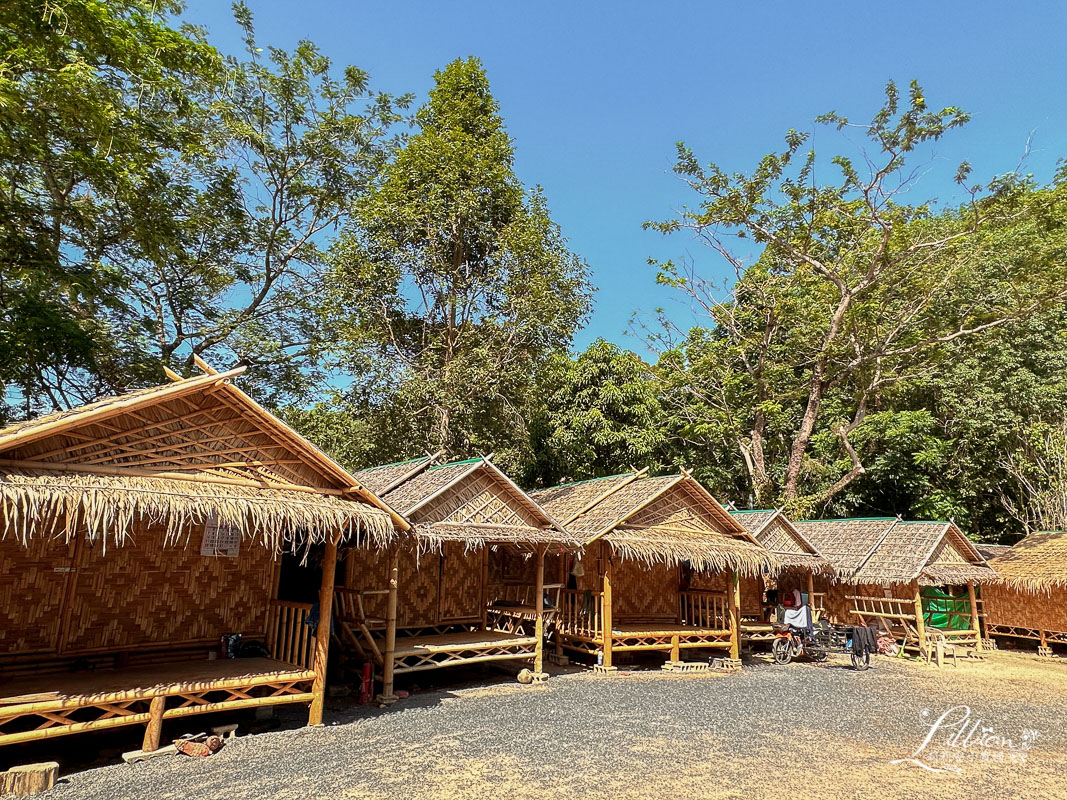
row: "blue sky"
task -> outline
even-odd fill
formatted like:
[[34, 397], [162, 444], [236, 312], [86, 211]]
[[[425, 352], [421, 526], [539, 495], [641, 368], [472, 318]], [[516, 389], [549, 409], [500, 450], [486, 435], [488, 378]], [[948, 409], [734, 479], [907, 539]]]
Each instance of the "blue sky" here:
[[[968, 159], [980, 181], [1015, 168], [1032, 132], [1032, 151], [1023, 169], [1049, 181], [1058, 158], [1067, 155], [1067, 46], [1067, 4], [986, 2], [806, 3], [694, 3], [344, 2], [340, 0], [249, 0], [261, 44], [290, 48], [302, 37], [313, 41], [338, 64], [354, 64], [368, 71], [375, 89], [425, 98], [434, 71], [457, 57], [481, 57], [516, 149], [516, 170], [523, 183], [543, 185], [554, 216], [575, 250], [589, 262], [597, 292], [594, 315], [575, 343], [580, 348], [598, 335], [640, 351], [641, 343], [626, 334], [631, 314], [665, 307], [682, 324], [690, 318], [687, 308], [672, 294], [656, 286], [647, 259], [691, 256], [705, 276], [726, 275], [724, 265], [683, 235], [667, 238], [640, 227], [695, 199], [671, 170], [676, 140], [686, 140], [704, 163], [713, 160], [728, 170], [750, 170], [760, 156], [779, 146], [788, 128], [811, 130], [814, 116], [832, 109], [864, 121], [878, 107], [886, 80], [921, 80], [930, 106], [959, 105], [974, 116], [969, 126], [939, 143], [914, 199], [959, 199], [951, 179], [958, 161]], [[207, 27], [215, 46], [235, 53], [241, 45], [226, 1], [192, 0], [184, 19]], [[824, 128], [818, 129], [814, 144], [852, 152]]]

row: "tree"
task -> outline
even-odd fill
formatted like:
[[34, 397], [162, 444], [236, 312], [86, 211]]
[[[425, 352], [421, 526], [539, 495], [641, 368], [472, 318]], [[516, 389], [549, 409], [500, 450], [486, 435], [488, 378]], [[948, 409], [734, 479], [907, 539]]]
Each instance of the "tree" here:
[[195, 29], [172, 27], [166, 15], [178, 12], [180, 3], [124, 0], [104, 4], [91, 0], [70, 0], [61, 4], [21, 0], [0, 5], [0, 49], [4, 54], [0, 75], [0, 384], [25, 415], [90, 399], [101, 390], [121, 388], [153, 371], [125, 325], [127, 275], [122, 266], [149, 256], [170, 234], [169, 211], [151, 201], [155, 188], [166, 183], [166, 160], [197, 143], [201, 135], [194, 123], [203, 86], [216, 79], [222, 60]]
[[435, 74], [436, 86], [416, 115], [418, 129], [386, 168], [382, 180], [355, 205], [356, 218], [333, 251], [335, 267], [329, 316], [343, 349], [344, 367], [361, 376], [351, 391], [352, 406], [391, 422], [382, 434], [415, 446], [461, 453], [523, 447], [525, 411], [533, 390], [532, 375], [546, 356], [566, 348], [590, 306], [585, 264], [569, 251], [539, 189], [526, 192], [513, 173], [513, 148], [480, 62], [473, 58], [454, 62]]
[[548, 371], [551, 377], [543, 379], [545, 390], [541, 407], [531, 423], [533, 461], [527, 468], [527, 483], [550, 485], [566, 480], [578, 480], [619, 473], [635, 465], [655, 470], [664, 464], [666, 418], [658, 397], [658, 387], [650, 366], [637, 356], [599, 338], [574, 359], [558, 356]]
[[[944, 348], [1049, 307], [1067, 291], [1054, 270], [1033, 272], [1028, 264], [993, 257], [980, 248], [991, 239], [977, 234], [1002, 229], [1024, 212], [1025, 187], [1013, 176], [994, 182], [988, 193], [966, 183], [970, 167], [962, 163], [955, 177], [971, 198], [963, 207], [937, 211], [929, 204], [909, 205], [900, 201], [915, 182], [914, 162], [918, 149], [966, 122], [968, 115], [953, 106], [931, 112], [919, 85], [913, 83], [905, 103], [891, 82], [883, 106], [868, 124], [856, 125], [834, 112], [819, 119], [825, 124], [859, 128], [873, 144], [862, 173], [845, 155], [832, 159], [842, 177], [836, 185], [815, 184], [815, 152], [801, 153], [807, 136], [790, 130], [784, 152], [765, 156], [752, 174], [729, 175], [713, 164], [702, 168], [691, 150], [680, 144], [677, 171], [701, 197], [699, 210], [684, 209], [677, 218], [648, 226], [665, 233], [687, 230], [735, 267], [738, 282], [725, 298], [689, 264], [662, 263], [658, 279], [681, 290], [708, 315], [712, 329], [689, 336], [682, 353], [669, 361], [684, 370], [698, 362], [710, 366], [697, 382], [677, 375], [674, 385], [698, 408], [713, 409], [744, 459], [753, 491], [760, 504], [780, 497], [801, 513], [809, 513], [833, 499], [867, 470], [852, 441], [874, 403], [903, 379], [931, 368]], [[831, 473], [811, 457], [819, 429], [830, 431], [847, 459], [848, 469]], [[757, 262], [747, 267], [726, 240], [730, 237], [751, 240], [761, 251]], [[766, 450], [780, 439], [784, 457], [772, 462]]]
[[246, 59], [226, 58], [224, 83], [205, 120], [207, 154], [196, 160], [186, 153], [171, 164], [173, 193], [163, 200], [177, 217], [178, 245], [148, 262], [133, 285], [138, 309], [147, 321], [160, 359], [191, 370], [193, 355], [207, 357], [220, 363], [253, 365], [259, 394], [275, 401], [295, 395], [314, 380], [325, 346], [316, 309], [325, 289], [325, 249], [328, 234], [349, 218], [352, 203], [373, 183], [395, 144], [388, 131], [409, 99], [370, 91], [366, 72], [349, 65], [336, 78], [332, 62], [309, 41], [300, 41], [292, 53], [270, 47], [266, 59], [255, 38], [251, 12], [243, 2], [234, 4], [234, 15], [244, 34]]

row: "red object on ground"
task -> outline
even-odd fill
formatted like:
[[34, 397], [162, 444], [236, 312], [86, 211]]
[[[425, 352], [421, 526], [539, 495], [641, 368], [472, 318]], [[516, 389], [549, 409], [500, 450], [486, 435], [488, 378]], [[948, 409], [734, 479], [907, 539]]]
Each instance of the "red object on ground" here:
[[394, 694], [397, 698], [402, 699], [409, 697], [409, 692], [404, 690], [394, 690]]
[[363, 664], [361, 679], [361, 687], [359, 701], [360, 705], [365, 705], [371, 702], [373, 691], [372, 666], [369, 662]]

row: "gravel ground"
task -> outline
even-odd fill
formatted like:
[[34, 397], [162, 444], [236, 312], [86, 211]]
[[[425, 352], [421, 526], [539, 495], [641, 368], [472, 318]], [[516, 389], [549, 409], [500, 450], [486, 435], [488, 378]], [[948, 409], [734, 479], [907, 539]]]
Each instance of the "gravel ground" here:
[[[1025, 654], [996, 653], [986, 662], [942, 669], [877, 657], [873, 670], [859, 674], [834, 658], [827, 665], [751, 663], [737, 676], [666, 675], [647, 671], [602, 678], [583, 672], [558, 675], [539, 687], [487, 681], [470, 689], [421, 691], [384, 712], [330, 704], [326, 725], [240, 737], [211, 758], [162, 757], [136, 765], [119, 764], [68, 775], [49, 795], [55, 800], [82, 798], [250, 798], [434, 798], [508, 796], [508, 800], [586, 796], [719, 798], [810, 797], [1067, 798], [1067, 662], [1042, 660]], [[912, 755], [929, 730], [919, 714], [929, 708], [935, 717], [960, 703], [970, 707], [973, 719], [1018, 742], [1024, 729], [1037, 730], [1038, 736], [1024, 763], [981, 761], [982, 746], [951, 749], [962, 754], [961, 773], [933, 773], [912, 764], [889, 763]]]

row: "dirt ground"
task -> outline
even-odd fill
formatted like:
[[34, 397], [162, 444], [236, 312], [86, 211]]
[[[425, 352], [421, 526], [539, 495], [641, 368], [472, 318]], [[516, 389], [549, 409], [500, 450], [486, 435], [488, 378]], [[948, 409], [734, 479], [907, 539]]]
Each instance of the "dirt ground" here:
[[[50, 795], [57, 800], [80, 798], [365, 798], [578, 798], [585, 797], [782, 798], [1067, 798], [1067, 659], [1040, 659], [1032, 654], [997, 652], [985, 661], [941, 669], [879, 656], [870, 672], [856, 672], [835, 657], [829, 663], [777, 666], [757, 658], [736, 675], [674, 675], [646, 671], [607, 677], [572, 671], [535, 686], [521, 686], [487, 670], [465, 687], [423, 690], [383, 712], [333, 701], [324, 727], [286, 729], [238, 738], [213, 757], [199, 760], [170, 755], [137, 765], [116, 764], [67, 774]], [[92, 736], [69, 738], [90, 745]], [[929, 745], [921, 747], [935, 725]]]

